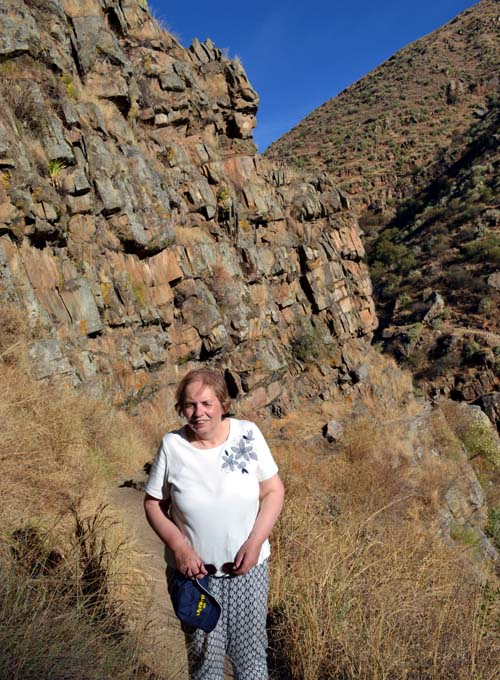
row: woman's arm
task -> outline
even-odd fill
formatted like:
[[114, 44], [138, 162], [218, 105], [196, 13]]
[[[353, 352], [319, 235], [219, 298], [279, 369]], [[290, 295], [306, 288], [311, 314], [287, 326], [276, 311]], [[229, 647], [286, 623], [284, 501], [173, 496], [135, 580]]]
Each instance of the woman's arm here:
[[273, 527], [277, 520], [282, 509], [284, 497], [284, 486], [278, 474], [260, 483], [260, 508], [256, 520], [248, 538], [237, 553], [234, 564], [233, 573], [239, 575], [246, 573], [257, 564], [262, 544], [269, 536]]
[[188, 578], [203, 577], [207, 572], [202, 561], [194, 550], [188, 545], [183, 534], [174, 523], [168, 517], [165, 513], [161, 505], [162, 501], [147, 494], [144, 500], [144, 506], [146, 517], [150, 525], [159, 537], [172, 552], [176, 562], [177, 569]]

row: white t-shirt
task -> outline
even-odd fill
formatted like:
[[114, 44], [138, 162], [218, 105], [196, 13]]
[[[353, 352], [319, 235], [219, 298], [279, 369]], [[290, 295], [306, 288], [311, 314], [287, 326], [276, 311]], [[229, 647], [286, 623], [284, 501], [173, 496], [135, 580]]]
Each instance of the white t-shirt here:
[[[263, 435], [255, 424], [249, 421], [230, 418], [228, 439], [216, 448], [202, 449], [192, 446], [187, 439], [185, 428], [167, 433], [164, 437], [155, 458], [145, 490], [153, 498], [171, 501], [170, 512], [171, 518], [206, 565], [214, 565], [219, 576], [228, 571], [222, 566], [232, 564], [238, 551], [252, 530], [259, 508], [259, 483], [275, 475], [278, 469]], [[269, 556], [271, 550], [267, 539], [262, 546], [259, 558], [259, 564]], [[167, 549], [167, 561], [174, 567], [176, 561]]]

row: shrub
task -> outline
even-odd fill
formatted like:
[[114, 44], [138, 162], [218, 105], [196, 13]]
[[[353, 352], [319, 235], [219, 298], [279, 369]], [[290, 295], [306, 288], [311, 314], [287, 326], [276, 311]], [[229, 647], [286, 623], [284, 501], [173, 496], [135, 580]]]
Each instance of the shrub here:
[[68, 73], [64, 73], [61, 77], [62, 83], [64, 84], [66, 93], [69, 98], [75, 100], [78, 98], [78, 94], [72, 75]]
[[0, 92], [16, 118], [23, 128], [27, 130], [37, 137], [43, 136], [46, 126], [49, 112], [40, 95], [38, 88], [34, 85], [32, 80], [21, 78], [4, 78], [0, 79]]
[[480, 299], [478, 305], [478, 310], [480, 313], [487, 314], [491, 312], [495, 308], [494, 302], [491, 297], [485, 296]]
[[462, 251], [465, 257], [475, 262], [484, 262], [485, 260], [495, 265], [500, 265], [500, 236], [493, 234], [483, 238], [474, 240], [467, 243], [462, 246]]
[[52, 183], [55, 188], [59, 188], [60, 184], [61, 176], [63, 172], [67, 166], [67, 163], [63, 160], [58, 160], [50, 159], [48, 162], [48, 172], [50, 179]]
[[408, 275], [410, 271], [416, 268], [417, 264], [417, 259], [413, 253], [407, 253], [399, 259], [398, 271], [404, 276]]
[[401, 276], [393, 273], [389, 273], [381, 277], [382, 283], [379, 293], [380, 293], [380, 297], [384, 300], [391, 300], [399, 294], [402, 280]]
[[407, 308], [412, 304], [413, 300], [412, 296], [407, 293], [403, 293], [398, 297], [397, 301], [398, 307], [402, 309]]
[[391, 234], [385, 232], [378, 240], [375, 246], [373, 254], [373, 259], [389, 266], [398, 266], [399, 262], [407, 253], [407, 247], [401, 244], [396, 244], [392, 241]]
[[431, 249], [434, 256], [443, 254], [449, 251], [450, 245], [450, 239], [449, 235], [445, 234], [439, 234], [434, 237]]
[[407, 332], [408, 337], [411, 343], [415, 343], [420, 337], [424, 328], [423, 324], [421, 322], [417, 322], [408, 327]]
[[302, 362], [314, 361], [332, 355], [333, 347], [331, 342], [328, 346], [325, 342], [325, 338], [322, 332], [318, 328], [312, 326], [303, 326], [298, 329], [297, 336], [293, 340], [291, 344], [291, 351], [292, 357]]
[[480, 276], [477, 272], [471, 269], [466, 269], [461, 265], [451, 267], [445, 275], [447, 285], [450, 293], [453, 293], [461, 299], [467, 294], [476, 293], [482, 293], [487, 291], [488, 287], [484, 276]]
[[486, 533], [490, 538], [494, 546], [500, 551], [500, 507], [488, 507], [488, 521], [486, 529]]

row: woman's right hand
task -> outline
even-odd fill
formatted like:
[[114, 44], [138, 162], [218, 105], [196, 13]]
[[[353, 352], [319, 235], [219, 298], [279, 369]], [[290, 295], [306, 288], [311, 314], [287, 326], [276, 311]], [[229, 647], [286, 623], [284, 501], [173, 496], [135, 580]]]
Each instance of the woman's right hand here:
[[206, 575], [207, 571], [202, 561], [192, 547], [186, 543], [185, 537], [164, 511], [162, 507], [162, 499], [157, 499], [147, 494], [144, 501], [145, 512], [148, 522], [160, 538], [170, 549], [174, 555], [176, 562], [177, 569], [184, 575], [189, 578], [200, 578]]
[[202, 561], [194, 550], [189, 545], [185, 544], [174, 550], [174, 555], [178, 571], [188, 578], [201, 578], [208, 573]]

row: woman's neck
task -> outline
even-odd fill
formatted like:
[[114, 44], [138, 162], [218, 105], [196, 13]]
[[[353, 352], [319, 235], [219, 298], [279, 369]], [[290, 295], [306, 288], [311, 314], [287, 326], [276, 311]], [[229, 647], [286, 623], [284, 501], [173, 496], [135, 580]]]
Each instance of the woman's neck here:
[[223, 444], [227, 439], [229, 435], [230, 426], [229, 419], [225, 417], [222, 421], [216, 431], [206, 437], [201, 436], [186, 425], [185, 428], [186, 436], [190, 444], [196, 448], [205, 449], [215, 448], [216, 447]]

